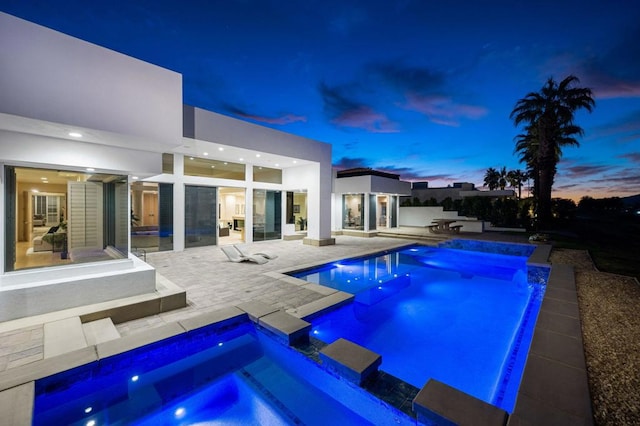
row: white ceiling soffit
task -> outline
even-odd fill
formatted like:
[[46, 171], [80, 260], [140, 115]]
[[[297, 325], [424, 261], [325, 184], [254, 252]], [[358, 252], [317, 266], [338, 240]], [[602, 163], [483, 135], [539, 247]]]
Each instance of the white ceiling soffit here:
[[[62, 139], [79, 141], [124, 148], [155, 152], [159, 153], [172, 151], [175, 147], [179, 145], [179, 141], [172, 145], [144, 138], [93, 129], [89, 129], [66, 124], [33, 119], [4, 113], [0, 113], [0, 129], [14, 132]], [[81, 137], [73, 137], [69, 133], [78, 133], [82, 135]]]
[[266, 167], [282, 169], [286, 168], [297, 167], [314, 164], [314, 162], [293, 157], [261, 152], [230, 146], [224, 144], [198, 140], [184, 137], [182, 147], [173, 149], [171, 152], [201, 158], [205, 158], [239, 163], [243, 163]]

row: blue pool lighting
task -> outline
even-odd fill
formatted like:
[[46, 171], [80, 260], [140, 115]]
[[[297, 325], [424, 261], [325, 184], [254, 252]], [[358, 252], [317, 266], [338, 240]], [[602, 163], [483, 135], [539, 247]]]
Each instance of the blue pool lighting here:
[[[328, 345], [342, 337], [383, 356], [382, 370], [420, 389], [430, 379], [436, 379], [509, 412], [513, 409], [539, 309], [546, 286], [549, 268], [537, 267], [532, 274], [526, 260], [534, 248], [528, 245], [455, 241], [448, 247], [411, 246], [359, 258], [341, 260], [353, 273], [348, 280], [341, 271], [327, 264], [290, 275], [355, 295], [354, 302], [313, 318], [313, 327]], [[356, 278], [363, 278], [358, 285], [351, 284]]]

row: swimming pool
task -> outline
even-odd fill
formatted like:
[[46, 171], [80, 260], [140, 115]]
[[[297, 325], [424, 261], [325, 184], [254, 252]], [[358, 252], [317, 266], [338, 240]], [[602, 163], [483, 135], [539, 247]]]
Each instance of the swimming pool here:
[[236, 424], [240, 425], [291, 424], [325, 425], [329, 419], [336, 424], [355, 425], [378, 424], [415, 424], [415, 420], [385, 404], [355, 385], [329, 374], [319, 365], [264, 333], [248, 321], [240, 325], [221, 329], [214, 325], [192, 331], [36, 381], [36, 392], [33, 425], [56, 424], [94, 426], [119, 424], [131, 425]]
[[528, 281], [526, 252], [517, 255], [461, 249], [438, 248], [416, 245], [393, 251], [388, 251], [364, 258], [349, 259], [291, 274], [301, 279], [355, 294], [354, 302], [312, 319], [314, 337], [330, 344], [341, 336], [382, 355], [381, 369], [420, 389], [430, 378], [439, 380], [509, 412], [513, 410], [522, 372], [545, 287], [544, 283]]

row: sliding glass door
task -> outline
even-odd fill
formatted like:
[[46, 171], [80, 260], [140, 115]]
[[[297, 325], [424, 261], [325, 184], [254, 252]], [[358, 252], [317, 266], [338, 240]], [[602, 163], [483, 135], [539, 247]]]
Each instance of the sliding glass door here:
[[217, 222], [216, 197], [217, 187], [192, 186], [189, 185], [185, 187], [185, 248], [213, 245], [215, 245], [217, 240], [216, 236]]
[[260, 241], [277, 239], [281, 239], [282, 219], [282, 212], [281, 191], [277, 191], [256, 189], [253, 193], [253, 241]]

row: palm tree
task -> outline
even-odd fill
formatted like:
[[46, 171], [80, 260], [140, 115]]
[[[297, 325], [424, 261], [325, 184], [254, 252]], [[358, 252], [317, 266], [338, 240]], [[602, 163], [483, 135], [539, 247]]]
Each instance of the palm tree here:
[[508, 174], [506, 170], [506, 167], [503, 166], [499, 173], [498, 183], [499, 189], [504, 190], [507, 184], [507, 178]]
[[557, 83], [550, 77], [539, 92], [531, 92], [517, 102], [510, 116], [516, 126], [525, 123], [526, 136], [521, 135], [517, 136], [516, 150], [521, 153], [522, 157], [534, 171], [534, 195], [537, 199], [538, 226], [548, 226], [551, 219], [551, 192], [558, 162], [562, 154], [561, 148], [568, 145], [579, 146], [576, 136], [583, 136], [583, 128], [574, 124], [574, 116], [576, 111], [583, 108], [591, 112], [595, 104], [591, 89], [573, 86], [580, 82], [577, 77], [571, 75]]
[[521, 191], [523, 183], [527, 180], [527, 173], [521, 170], [517, 169], [518, 170], [513, 170], [509, 171], [507, 175], [507, 179], [511, 187], [518, 187], [518, 198], [521, 199]]
[[493, 190], [497, 189], [499, 185], [500, 173], [495, 169], [491, 167], [485, 172], [484, 179], [484, 185], [488, 187], [490, 189], [488, 190]]

